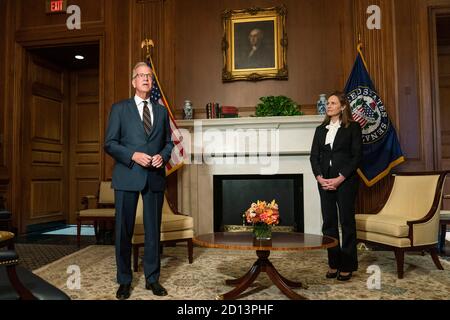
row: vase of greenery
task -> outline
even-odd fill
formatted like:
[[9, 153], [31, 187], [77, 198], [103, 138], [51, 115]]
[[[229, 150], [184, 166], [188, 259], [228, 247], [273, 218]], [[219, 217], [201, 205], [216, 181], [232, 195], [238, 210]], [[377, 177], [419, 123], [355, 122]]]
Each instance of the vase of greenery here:
[[299, 108], [298, 104], [291, 99], [285, 96], [279, 95], [281, 96], [264, 96], [260, 98], [261, 102], [257, 105], [255, 114], [257, 117], [280, 116], [291, 116], [302, 115], [303, 113]]

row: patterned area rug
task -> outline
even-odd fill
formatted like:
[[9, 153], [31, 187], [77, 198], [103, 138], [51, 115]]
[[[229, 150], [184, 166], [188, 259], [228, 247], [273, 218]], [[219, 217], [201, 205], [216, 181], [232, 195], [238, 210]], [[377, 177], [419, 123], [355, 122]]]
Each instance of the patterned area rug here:
[[[309, 289], [294, 289], [300, 294], [314, 300], [335, 299], [386, 299], [390, 300], [403, 299], [450, 299], [450, 262], [441, 260], [445, 270], [441, 271], [436, 269], [429, 255], [409, 254], [405, 256], [405, 276], [402, 280], [397, 279], [394, 254], [388, 251], [359, 251], [360, 271], [355, 273], [350, 282], [340, 282], [335, 279], [329, 280], [324, 277], [327, 269], [326, 251], [311, 251], [303, 253], [293, 253], [273, 252], [270, 257], [273, 264], [283, 276], [291, 280], [300, 281], [308, 285]], [[214, 300], [217, 295], [228, 291], [232, 288], [225, 285], [224, 280], [239, 277], [246, 273], [257, 258], [253, 251], [235, 251], [194, 247], [194, 264], [188, 264], [186, 247], [165, 247], [162, 259], [161, 283], [168, 289], [169, 295], [165, 297], [156, 297], [151, 292], [144, 289], [145, 280], [143, 275], [141, 262], [139, 272], [135, 274], [131, 299], [145, 299]], [[63, 290], [74, 299], [115, 299], [115, 293], [118, 287], [115, 281], [115, 262], [114, 247], [93, 245], [79, 251], [34, 271], [38, 275]], [[254, 284], [240, 298], [246, 300], [254, 299], [267, 300], [287, 299], [270, 280], [265, 273], [261, 273]], [[79, 266], [81, 274], [80, 289], [67, 289], [68, 268], [71, 264]], [[372, 265], [378, 266], [381, 271], [381, 288], [368, 290], [367, 283], [371, 274], [365, 272]]]
[[70, 254], [74, 253], [78, 250], [77, 246], [73, 245], [63, 245], [41, 244], [29, 244], [15, 243], [15, 249], [19, 256], [21, 265], [29, 270], [33, 270], [48, 264]]

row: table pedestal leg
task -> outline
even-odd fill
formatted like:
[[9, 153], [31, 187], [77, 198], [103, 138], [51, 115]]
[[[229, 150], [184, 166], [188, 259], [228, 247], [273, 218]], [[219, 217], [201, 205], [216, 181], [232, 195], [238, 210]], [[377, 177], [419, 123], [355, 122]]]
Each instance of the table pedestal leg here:
[[261, 271], [262, 272], [266, 272], [274, 284], [287, 296], [291, 299], [298, 300], [308, 299], [300, 295], [293, 291], [290, 287], [302, 288], [307, 289], [307, 286], [299, 282], [294, 282], [283, 277], [276, 269], [269, 260], [270, 251], [266, 250], [256, 250], [258, 260], [253, 265], [251, 269], [243, 276], [237, 279], [226, 280], [226, 284], [236, 286], [234, 289], [217, 297], [219, 299], [235, 299], [253, 283]]

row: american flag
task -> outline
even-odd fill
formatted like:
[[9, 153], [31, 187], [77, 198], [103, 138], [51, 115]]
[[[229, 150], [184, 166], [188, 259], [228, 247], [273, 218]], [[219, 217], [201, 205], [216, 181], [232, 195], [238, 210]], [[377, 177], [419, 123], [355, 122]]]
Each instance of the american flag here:
[[172, 139], [174, 146], [172, 151], [171, 158], [166, 165], [166, 175], [169, 175], [178, 169], [183, 165], [184, 151], [181, 141], [182, 141], [182, 137], [181, 133], [176, 124], [173, 114], [167, 101], [162, 91], [151, 57], [147, 59], [148, 66], [152, 69], [153, 73], [153, 85], [152, 89], [150, 93], [150, 99], [151, 103], [158, 103], [166, 107], [169, 115], [170, 126]]
[[363, 99], [363, 97], [356, 102], [357, 107], [352, 111], [353, 120], [357, 121], [360, 125], [363, 129], [368, 122], [367, 117], [367, 109], [371, 109], [366, 107], [367, 105]]

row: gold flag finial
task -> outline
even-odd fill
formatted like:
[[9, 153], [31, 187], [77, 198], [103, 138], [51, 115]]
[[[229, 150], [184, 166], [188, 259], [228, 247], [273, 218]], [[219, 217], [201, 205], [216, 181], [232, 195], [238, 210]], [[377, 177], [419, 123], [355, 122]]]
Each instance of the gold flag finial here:
[[141, 43], [141, 48], [147, 47], [146, 48], [146, 58], [149, 59], [150, 57], [150, 47], [154, 47], [154, 43], [153, 40], [149, 39], [144, 39]]

